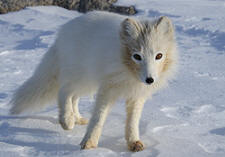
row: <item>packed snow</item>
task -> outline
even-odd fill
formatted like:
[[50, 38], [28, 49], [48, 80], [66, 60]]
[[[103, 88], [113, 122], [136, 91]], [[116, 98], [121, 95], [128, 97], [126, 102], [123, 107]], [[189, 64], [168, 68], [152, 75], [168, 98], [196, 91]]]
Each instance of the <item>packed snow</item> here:
[[[72, 19], [82, 14], [75, 11], [70, 11], [57, 7], [32, 7], [16, 12], [0, 15], [0, 135], [0, 157], [15, 157], [32, 156], [37, 157], [52, 156], [68, 157], [89, 156], [110, 156], [173, 157], [225, 157], [225, 2], [222, 0], [190, 0], [186, 1], [172, 0], [119, 0], [116, 4], [135, 5], [139, 12], [136, 16], [148, 17], [152, 19], [163, 15], [167, 16], [173, 20], [176, 30], [176, 34], [179, 50], [179, 69], [176, 79], [170, 82], [169, 87], [154, 94], [152, 100], [147, 101], [145, 105], [140, 123], [140, 134], [146, 148], [143, 152], [133, 153], [128, 151], [124, 137], [125, 113], [125, 107], [123, 102], [118, 102], [114, 107], [105, 124], [98, 148], [90, 150], [80, 150], [79, 144], [86, 130], [86, 126], [76, 125], [72, 131], [64, 131], [59, 124], [57, 116], [58, 112], [56, 105], [46, 109], [38, 113], [24, 116], [12, 116], [8, 114], [10, 107], [8, 104], [14, 90], [20, 86], [24, 81], [30, 77], [41, 58], [54, 41], [58, 30], [60, 26]], [[85, 117], [90, 118], [93, 107], [94, 98], [83, 97], [80, 103], [80, 111]]]

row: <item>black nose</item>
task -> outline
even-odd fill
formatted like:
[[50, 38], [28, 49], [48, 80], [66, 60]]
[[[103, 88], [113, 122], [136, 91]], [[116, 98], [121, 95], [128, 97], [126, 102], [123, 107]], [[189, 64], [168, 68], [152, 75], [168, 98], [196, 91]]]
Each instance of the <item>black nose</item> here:
[[151, 77], [147, 77], [146, 79], [146, 83], [149, 84], [153, 83], [154, 81], [155, 80]]

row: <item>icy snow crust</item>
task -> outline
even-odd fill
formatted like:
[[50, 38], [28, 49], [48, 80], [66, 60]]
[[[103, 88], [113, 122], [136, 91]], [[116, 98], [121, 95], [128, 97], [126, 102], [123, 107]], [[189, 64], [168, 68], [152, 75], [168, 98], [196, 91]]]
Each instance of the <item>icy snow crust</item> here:
[[[72, 131], [64, 131], [60, 126], [57, 119], [57, 109], [55, 105], [39, 113], [21, 117], [16, 117], [8, 115], [9, 107], [7, 104], [11, 97], [14, 90], [18, 87], [28, 78], [29, 78], [43, 55], [54, 41], [57, 31], [61, 25], [73, 18], [82, 15], [75, 11], [70, 11], [56, 7], [33, 7], [17, 12], [0, 15], [0, 130], [0, 156], [9, 157], [14, 156], [18, 157], [29, 156], [40, 157], [49, 156], [71, 157], [88, 156], [108, 156], [112, 157], [117, 156], [166, 157], [225, 157], [225, 13], [225, 2], [221, 0], [191, 0], [187, 1], [171, 0], [140, 0], [136, 1], [132, 0], [120, 0], [117, 4], [135, 4], [140, 13], [135, 16], [141, 16], [153, 18], [163, 15], [170, 17], [173, 21], [175, 25], [180, 54], [180, 61], [179, 71], [175, 80], [171, 81], [169, 87], [155, 94], [152, 100], [147, 101], [142, 116], [140, 124], [140, 130], [141, 138], [147, 147], [144, 151], [136, 153], [132, 153], [127, 150], [126, 143], [124, 137], [125, 113], [123, 102], [118, 102], [114, 107], [105, 124], [98, 148], [93, 150], [81, 151], [79, 144], [86, 130], [86, 126], [82, 126], [76, 125]], [[93, 98], [82, 98], [80, 104], [81, 113], [86, 117], [90, 118], [91, 111], [93, 107]]]

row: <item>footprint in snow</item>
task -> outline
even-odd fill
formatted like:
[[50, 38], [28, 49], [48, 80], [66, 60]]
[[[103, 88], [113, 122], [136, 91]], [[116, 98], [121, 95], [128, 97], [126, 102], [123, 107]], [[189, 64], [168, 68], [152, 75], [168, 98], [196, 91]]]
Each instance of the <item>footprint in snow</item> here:
[[218, 128], [210, 130], [210, 133], [213, 134], [224, 136], [225, 136], [225, 127], [221, 127], [223, 128]]
[[169, 131], [176, 130], [177, 130], [182, 127], [186, 127], [190, 125], [187, 123], [183, 123], [181, 124], [177, 124], [169, 125], [165, 125], [154, 127], [152, 130], [153, 133], [155, 133], [165, 130]]
[[0, 93], [0, 99], [5, 99], [8, 95], [4, 93]]
[[218, 80], [219, 78], [215, 76], [212, 75], [212, 74], [205, 72], [194, 72], [195, 76], [198, 77], [207, 77], [211, 80]]
[[186, 118], [190, 117], [193, 110], [191, 107], [186, 106], [183, 106], [179, 107], [164, 107], [160, 110], [163, 112], [164, 112], [167, 117], [175, 119]]
[[161, 111], [164, 112], [167, 117], [175, 119], [184, 119], [189, 118], [194, 115], [202, 115], [216, 113], [217, 111], [217, 109], [211, 104], [203, 104], [205, 105], [200, 105], [196, 107], [183, 106], [177, 107], [165, 107], [161, 108]]
[[214, 112], [216, 112], [216, 108], [211, 104], [204, 104], [206, 105], [202, 105], [194, 110], [193, 112], [199, 114], [216, 113]]

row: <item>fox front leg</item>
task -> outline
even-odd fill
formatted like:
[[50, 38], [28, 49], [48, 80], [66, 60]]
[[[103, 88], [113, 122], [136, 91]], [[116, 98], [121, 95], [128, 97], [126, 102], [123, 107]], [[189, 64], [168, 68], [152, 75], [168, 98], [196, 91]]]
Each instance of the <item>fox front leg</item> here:
[[141, 115], [143, 107], [145, 100], [141, 99], [135, 100], [128, 99], [126, 102], [126, 110], [127, 114], [125, 134], [126, 142], [127, 140], [128, 149], [135, 152], [141, 151], [144, 149], [144, 145], [143, 144], [140, 140], [139, 135], [139, 122]]
[[96, 105], [88, 126], [86, 133], [81, 143], [80, 142], [81, 148], [81, 149], [85, 149], [96, 148], [98, 144], [99, 138], [101, 134], [103, 126], [109, 111], [114, 101], [108, 98], [107, 94], [106, 94], [103, 92], [100, 93], [102, 94], [98, 94], [96, 101]]

